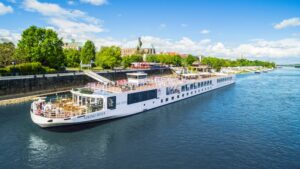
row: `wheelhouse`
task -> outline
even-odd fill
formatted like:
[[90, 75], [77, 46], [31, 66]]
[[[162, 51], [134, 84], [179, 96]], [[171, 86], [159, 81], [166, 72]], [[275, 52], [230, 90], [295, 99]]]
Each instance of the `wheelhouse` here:
[[147, 74], [143, 72], [138, 72], [136, 73], [127, 73], [127, 77], [128, 81], [129, 84], [133, 84], [138, 86], [143, 85], [147, 83]]

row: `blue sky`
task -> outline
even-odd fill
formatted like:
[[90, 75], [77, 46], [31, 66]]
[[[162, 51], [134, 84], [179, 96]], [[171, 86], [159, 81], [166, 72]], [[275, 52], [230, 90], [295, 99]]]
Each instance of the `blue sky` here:
[[0, 0], [0, 38], [17, 42], [22, 31], [31, 25], [50, 28], [56, 30], [65, 41], [72, 39], [82, 42], [88, 39], [93, 40], [97, 46], [116, 45], [123, 47], [135, 47], [137, 37], [142, 36], [145, 46], [153, 44], [159, 51], [177, 51], [175, 52], [209, 55], [213, 55], [218, 57], [231, 58], [247, 57], [251, 59], [257, 59], [275, 61], [279, 63], [287, 63], [300, 62], [300, 1], [278, 0], [250, 0], [200, 0], [142, 0], [66, 0]]

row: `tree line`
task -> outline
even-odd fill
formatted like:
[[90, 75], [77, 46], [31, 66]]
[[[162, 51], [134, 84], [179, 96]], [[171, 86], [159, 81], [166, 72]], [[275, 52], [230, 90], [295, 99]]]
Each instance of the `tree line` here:
[[204, 57], [201, 61], [202, 64], [205, 64], [210, 66], [218, 71], [222, 68], [220, 67], [229, 67], [246, 66], [259, 66], [271, 68], [276, 66], [277, 65], [273, 62], [262, 61], [256, 60], [240, 59], [233, 60], [227, 59], [218, 58], [214, 57]]
[[[62, 70], [66, 67], [79, 67], [80, 63], [87, 64], [92, 62], [94, 66], [100, 67], [104, 69], [112, 69], [119, 66], [126, 68], [130, 66], [132, 62], [140, 62], [144, 60], [142, 55], [136, 54], [129, 56], [121, 57], [121, 48], [116, 46], [102, 47], [97, 53], [95, 45], [92, 41], [88, 40], [84, 43], [83, 47], [79, 50], [75, 49], [63, 49], [64, 44], [62, 38], [59, 38], [57, 33], [51, 29], [40, 28], [35, 26], [32, 26], [22, 32], [21, 38], [15, 47], [14, 43], [8, 42], [0, 43], [0, 73], [22, 72], [31, 73], [44, 73]], [[202, 60], [202, 64], [207, 64], [218, 70], [222, 67], [233, 66], [254, 66], [275, 67], [274, 63], [258, 61], [252, 61], [244, 59], [240, 59], [233, 61], [226, 59], [222, 59], [211, 57], [206, 57]], [[179, 55], [158, 54], [156, 55], [149, 55], [146, 57], [146, 61], [160, 63], [168, 65], [181, 66], [189, 66], [199, 59], [191, 54], [183, 58]]]

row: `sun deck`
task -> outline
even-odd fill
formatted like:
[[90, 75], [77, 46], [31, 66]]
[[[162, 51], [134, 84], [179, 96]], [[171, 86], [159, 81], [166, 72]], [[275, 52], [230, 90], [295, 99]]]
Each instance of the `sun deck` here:
[[150, 77], [143, 83], [138, 85], [130, 83], [129, 84], [127, 80], [120, 80], [115, 83], [117, 84], [111, 85], [105, 85], [101, 83], [88, 83], [84, 88], [88, 89], [95, 94], [102, 94], [109, 95], [115, 93], [124, 93], [136, 91], [140, 91], [147, 90], [155, 88], [159, 88], [167, 86], [178, 86], [187, 83], [191, 83], [200, 79], [207, 80], [218, 76], [214, 75], [205, 76], [201, 76], [198, 74], [191, 74], [187, 75], [183, 75], [179, 77], [175, 75], [162, 76], [158, 77]]
[[85, 115], [92, 112], [101, 110], [103, 107], [103, 102], [100, 100], [96, 100], [98, 104], [92, 103], [88, 103], [89, 101], [91, 102], [92, 100], [86, 100], [86, 104], [76, 104], [78, 103], [73, 101], [75, 100], [71, 98], [65, 98], [63, 99], [58, 99], [54, 101], [46, 103], [45, 100], [40, 100], [35, 103], [36, 107], [35, 114], [43, 117], [50, 118], [69, 118], [71, 117]]

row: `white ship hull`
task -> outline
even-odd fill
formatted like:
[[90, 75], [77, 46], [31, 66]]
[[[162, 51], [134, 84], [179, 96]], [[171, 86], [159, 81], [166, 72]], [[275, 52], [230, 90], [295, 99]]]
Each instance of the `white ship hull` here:
[[[116, 98], [116, 108], [111, 110], [106, 108], [100, 111], [93, 112], [83, 115], [76, 116], [65, 118], [55, 118], [43, 117], [35, 114], [34, 102], [32, 105], [31, 111], [31, 115], [32, 121], [41, 127], [45, 128], [50, 127], [70, 125], [92, 122], [98, 121], [118, 118], [128, 116], [139, 113], [162, 106], [179, 101], [198, 95], [226, 86], [230, 85], [235, 83], [235, 75], [228, 75], [225, 77], [230, 77], [228, 81], [217, 82], [217, 78], [211, 78], [211, 84], [203, 87], [198, 87], [193, 89], [189, 89], [188, 91], [180, 91], [173, 94], [167, 94], [167, 87], [153, 88], [157, 90], [157, 97], [149, 100], [131, 104], [128, 104], [128, 99], [127, 95], [131, 93], [119, 93], [115, 94]], [[196, 83], [207, 80], [208, 79], [201, 79], [193, 82]], [[191, 83], [187, 83], [188, 86]], [[106, 102], [103, 103], [106, 104]]]

